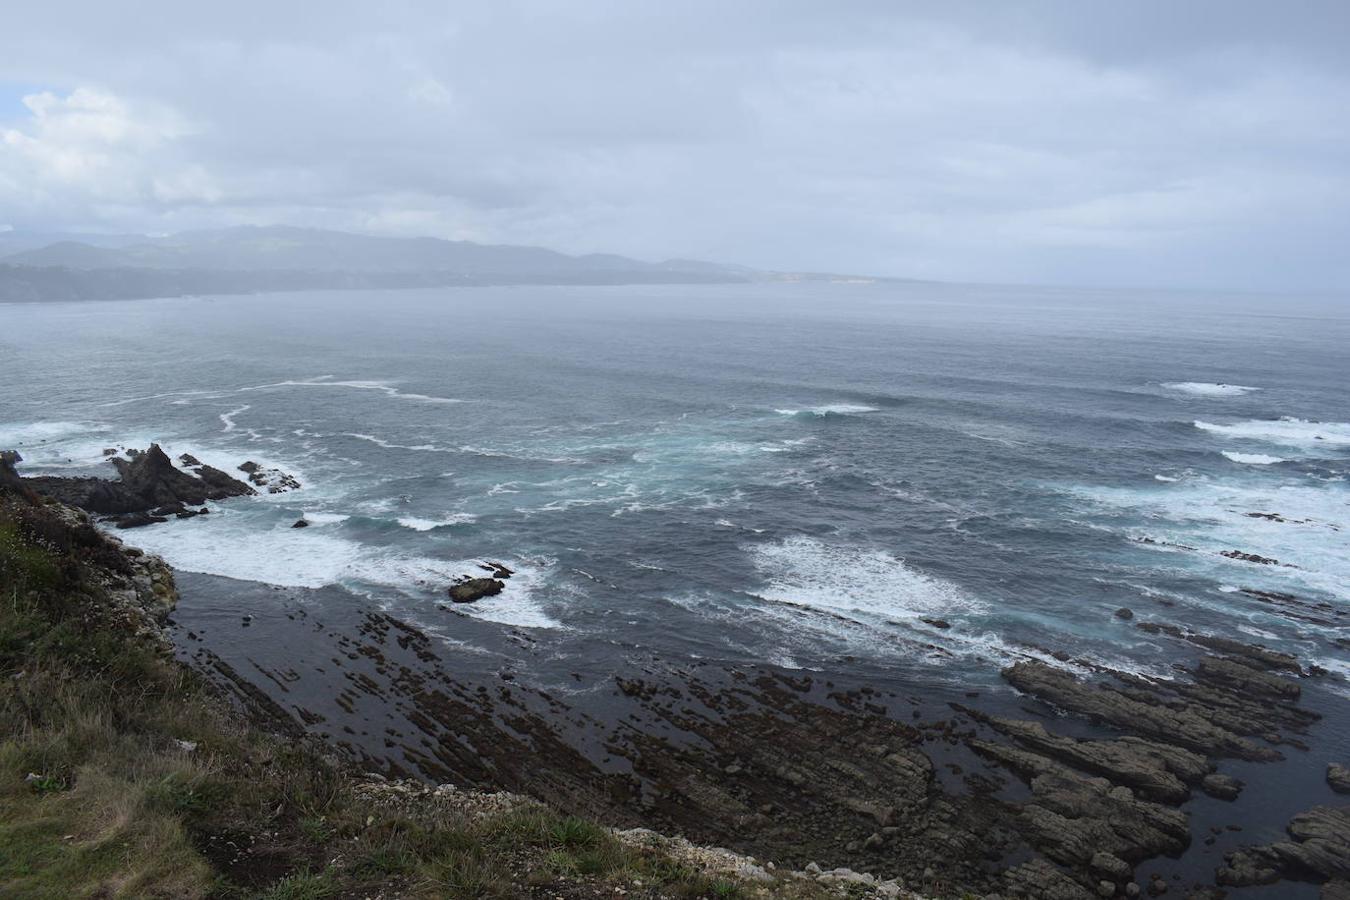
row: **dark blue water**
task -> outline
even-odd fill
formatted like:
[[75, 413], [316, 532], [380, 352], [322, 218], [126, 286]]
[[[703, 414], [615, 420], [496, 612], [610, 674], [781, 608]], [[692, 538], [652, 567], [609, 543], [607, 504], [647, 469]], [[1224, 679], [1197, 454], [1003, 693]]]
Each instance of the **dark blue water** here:
[[[226, 468], [250, 458], [297, 473], [302, 491], [220, 504], [211, 516], [139, 530], [133, 538], [183, 570], [303, 587], [340, 586], [325, 602], [378, 603], [453, 641], [466, 640], [463, 614], [524, 629], [559, 655], [601, 639], [616, 653], [667, 653], [815, 668], [849, 663], [944, 682], [986, 681], [1017, 655], [1059, 649], [1122, 668], [1166, 673], [1175, 660], [1167, 646], [1112, 615], [1116, 609], [1290, 650], [1344, 676], [1350, 587], [1350, 303], [1344, 298], [1178, 295], [965, 286], [820, 284], [697, 287], [519, 288], [333, 293], [0, 307], [0, 446], [19, 446], [32, 472], [97, 470], [103, 448], [161, 443]], [[520, 570], [503, 595], [457, 611], [438, 610], [446, 585], [488, 558]], [[1275, 590], [1327, 608], [1265, 604], [1240, 589]], [[1219, 555], [1230, 549], [1288, 562], [1263, 566]]]

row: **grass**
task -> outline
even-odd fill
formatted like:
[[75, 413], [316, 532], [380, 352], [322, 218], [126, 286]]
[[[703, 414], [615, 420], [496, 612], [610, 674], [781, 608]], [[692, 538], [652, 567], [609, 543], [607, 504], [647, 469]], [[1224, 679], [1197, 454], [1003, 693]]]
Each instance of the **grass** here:
[[[75, 539], [52, 511], [0, 493], [0, 896], [7, 898], [191, 898], [294, 900], [373, 895], [418, 897], [509, 898], [542, 889], [548, 895], [574, 896], [573, 888], [621, 887], [628, 897], [734, 898], [752, 895], [736, 881], [713, 878], [659, 852], [632, 848], [595, 823], [534, 806], [477, 820], [443, 804], [378, 805], [362, 798], [353, 774], [315, 748], [257, 731], [191, 672], [140, 636], [99, 586], [97, 565], [107, 564], [107, 547], [92, 547], [92, 538]], [[807, 896], [799, 886], [771, 896]], [[250, 844], [267, 852], [239, 857]]]

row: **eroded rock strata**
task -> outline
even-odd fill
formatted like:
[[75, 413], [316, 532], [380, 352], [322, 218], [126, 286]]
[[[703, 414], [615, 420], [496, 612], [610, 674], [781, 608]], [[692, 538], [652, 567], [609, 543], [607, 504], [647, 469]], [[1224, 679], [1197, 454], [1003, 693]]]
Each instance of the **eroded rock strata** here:
[[[436, 639], [387, 614], [367, 613], [356, 627], [324, 627], [298, 605], [284, 625], [332, 647], [313, 667], [249, 658], [268, 702], [387, 774], [515, 790], [622, 825], [641, 825], [795, 866], [844, 867], [898, 880], [912, 890], [954, 888], [1003, 897], [1202, 896], [1220, 886], [1163, 878], [1158, 862], [1210, 838], [1181, 807], [1197, 795], [1240, 797], [1242, 782], [1218, 768], [1233, 759], [1278, 763], [1317, 720], [1293, 688], [1309, 676], [1293, 657], [1177, 629], [1174, 637], [1199, 655], [1170, 681], [1099, 670], [1088, 679], [1029, 659], [1004, 673], [1040, 710], [1034, 719], [984, 711], [972, 701], [943, 710], [896, 692], [799, 672], [653, 660], [636, 668], [624, 663], [610, 685], [576, 675], [579, 694], [540, 688], [510, 668], [476, 677], [457, 669]], [[248, 685], [244, 670], [200, 645], [190, 651], [199, 663]], [[529, 635], [516, 636], [528, 653]]]

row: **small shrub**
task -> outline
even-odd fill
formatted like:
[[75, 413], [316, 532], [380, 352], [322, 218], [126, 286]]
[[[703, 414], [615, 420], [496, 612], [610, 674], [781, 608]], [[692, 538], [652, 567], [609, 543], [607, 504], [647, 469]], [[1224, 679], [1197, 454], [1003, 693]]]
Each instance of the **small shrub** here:
[[576, 817], [569, 816], [558, 820], [549, 830], [549, 837], [553, 844], [572, 849], [596, 847], [611, 836], [600, 826]]
[[45, 775], [35, 778], [28, 779], [28, 783], [30, 787], [35, 793], [42, 794], [46, 794], [53, 793], [65, 790], [67, 786], [63, 780], [54, 776]]
[[261, 896], [259, 900], [321, 900], [332, 896], [338, 891], [330, 872], [326, 871], [315, 874], [303, 872], [288, 876], [277, 882]]

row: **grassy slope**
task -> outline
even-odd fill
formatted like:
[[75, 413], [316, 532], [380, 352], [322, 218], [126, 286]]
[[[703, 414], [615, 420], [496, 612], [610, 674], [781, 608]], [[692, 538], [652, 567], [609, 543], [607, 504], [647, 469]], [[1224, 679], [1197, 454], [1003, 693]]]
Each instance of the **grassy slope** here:
[[[485, 816], [468, 814], [453, 803], [376, 803], [353, 775], [311, 747], [259, 733], [196, 677], [130, 628], [125, 612], [111, 605], [83, 551], [51, 540], [50, 513], [0, 492], [0, 896], [17, 898], [124, 897], [222, 898], [615, 896], [652, 897], [815, 896], [815, 887], [797, 882], [762, 888], [710, 877], [661, 853], [624, 846], [604, 828], [532, 805]], [[238, 847], [251, 847], [246, 863], [238, 861]]]

